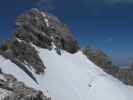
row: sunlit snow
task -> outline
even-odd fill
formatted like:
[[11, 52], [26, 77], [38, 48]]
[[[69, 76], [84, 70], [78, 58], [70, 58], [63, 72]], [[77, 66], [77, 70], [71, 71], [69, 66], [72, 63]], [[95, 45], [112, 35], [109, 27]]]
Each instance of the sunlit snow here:
[[63, 54], [59, 55], [58, 55], [54, 49], [50, 51], [46, 49], [36, 48], [40, 57], [44, 63], [47, 68], [45, 73], [40, 75], [38, 75], [33, 72], [33, 73], [37, 80], [39, 84], [39, 86], [34, 83], [31, 78], [14, 64], [11, 61], [4, 59], [1, 55], [0, 60], [1, 65], [0, 66], [4, 72], [12, 74], [18, 79], [21, 81], [25, 82], [28, 86], [42, 90], [47, 90], [49, 94], [50, 95], [51, 95], [53, 100], [132, 100], [133, 96], [132, 94], [133, 92], [133, 88], [129, 86], [124, 85], [123, 83], [118, 80], [107, 74], [101, 69], [94, 64], [84, 55], [80, 51], [74, 54], [71, 54], [67, 52], [62, 50], [61, 53]]

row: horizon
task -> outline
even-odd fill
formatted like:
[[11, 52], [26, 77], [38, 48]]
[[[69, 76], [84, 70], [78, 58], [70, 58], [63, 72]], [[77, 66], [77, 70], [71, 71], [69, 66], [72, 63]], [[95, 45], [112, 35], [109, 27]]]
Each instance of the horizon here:
[[32, 8], [37, 8], [41, 9], [46, 10], [51, 13], [58, 17], [61, 21], [69, 26], [71, 31], [73, 32], [76, 38], [81, 46], [85, 46], [89, 45], [94, 46], [101, 49], [107, 53], [112, 59], [115, 64], [117, 64], [127, 66], [129, 63], [133, 58], [133, 45], [132, 47], [133, 39], [133, 12], [132, 14], [133, 6], [133, 1], [129, 1], [123, 0], [121, 2], [117, 0], [110, 1], [108, 0], [104, 0], [107, 2], [101, 2], [97, 0], [92, 1], [90, 0], [72, 0], [74, 1], [68, 0], [67, 1], [61, 0], [28, 0], [30, 1], [24, 0], [14, 0], [10, 1], [4, 0], [5, 1], [1, 1], [0, 5], [1, 9], [0, 10], [1, 14], [0, 19], [0, 28], [1, 26], [0, 33], [0, 39], [1, 41], [6, 39], [10, 37], [14, 29], [14, 26], [15, 18], [23, 12]]

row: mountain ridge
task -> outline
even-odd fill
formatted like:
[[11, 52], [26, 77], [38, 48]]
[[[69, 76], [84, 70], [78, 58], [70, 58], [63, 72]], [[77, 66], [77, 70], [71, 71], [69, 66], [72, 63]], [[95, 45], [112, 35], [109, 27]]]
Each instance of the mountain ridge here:
[[[27, 11], [17, 17], [16, 22], [16, 29], [12, 36], [9, 40], [4, 42], [0, 47], [0, 63], [1, 63], [0, 67], [1, 71], [0, 75], [7, 74], [13, 76], [9, 81], [14, 77], [17, 79], [17, 84], [14, 86], [18, 86], [17, 89], [19, 90], [20, 94], [15, 93], [15, 97], [20, 96], [16, 100], [75, 100], [108, 100], [130, 100], [133, 98], [132, 94], [133, 88], [129, 86], [124, 84], [120, 81], [116, 79], [112, 76], [103, 71], [103, 70], [87, 58], [80, 48], [77, 41], [73, 35], [67, 27], [58, 20], [58, 18], [45, 12], [43, 12], [35, 8]], [[5, 100], [5, 98], [9, 97], [7, 100], [11, 100], [12, 95], [8, 94], [9, 95], [1, 95], [5, 97], [1, 100]], [[6, 85], [1, 85], [2, 89], [0, 86], [0, 92], [6, 87], [10, 89], [10, 86]], [[30, 94], [30, 98], [27, 99], [27, 94], [22, 94], [26, 92], [29, 87], [31, 92], [28, 93], [28, 98]], [[25, 84], [23, 87], [18, 83], [21, 82]], [[37, 95], [35, 93], [35, 99], [32, 91], [36, 91]], [[2, 77], [0, 80], [5, 81]], [[48, 93], [51, 97], [49, 99]], [[13, 82], [10, 84], [14, 84], [14, 80]], [[24, 87], [27, 90], [23, 90]], [[40, 99], [40, 94], [42, 98]], [[22, 88], [22, 92], [21, 89]]]

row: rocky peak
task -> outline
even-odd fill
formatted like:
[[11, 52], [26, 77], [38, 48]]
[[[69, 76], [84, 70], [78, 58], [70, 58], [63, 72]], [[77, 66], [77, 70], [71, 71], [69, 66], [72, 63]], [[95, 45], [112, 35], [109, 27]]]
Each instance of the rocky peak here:
[[[64, 24], [61, 23], [58, 18], [51, 14], [46, 13], [35, 8], [25, 12], [16, 18], [16, 27], [15, 32], [14, 32], [12, 37], [7, 41], [4, 42], [0, 47], [0, 54], [4, 56], [5, 58], [9, 59], [14, 63], [16, 64], [23, 70], [36, 82], [38, 82], [36, 80], [29, 69], [34, 69], [37, 74], [45, 73], [44, 72], [46, 68], [46, 67], [41, 60], [36, 50], [33, 45], [43, 48], [48, 49], [52, 49], [54, 44], [56, 50], [58, 54], [61, 54], [60, 50], [62, 49], [67, 51], [71, 53], [75, 53], [79, 49], [77, 41], [75, 40], [73, 35]], [[28, 69], [27, 67], [28, 65]]]
[[48, 49], [52, 48], [52, 42], [57, 46], [55, 47], [60, 48], [65, 50], [71, 53], [75, 53], [78, 49], [78, 45], [76, 40], [74, 39], [73, 35], [66, 26], [59, 21], [57, 17], [56, 17], [51, 14], [49, 14], [46, 12], [39, 11], [39, 10], [34, 8], [24, 13], [18, 17], [17, 16], [16, 23], [16, 29], [15, 36], [20, 39], [23, 40], [27, 41], [25, 42], [30, 42], [40, 47], [44, 48], [48, 48]]

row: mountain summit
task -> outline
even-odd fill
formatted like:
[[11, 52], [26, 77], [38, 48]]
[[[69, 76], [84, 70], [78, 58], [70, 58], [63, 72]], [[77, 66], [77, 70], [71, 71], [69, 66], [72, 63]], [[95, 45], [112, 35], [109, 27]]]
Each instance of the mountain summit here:
[[73, 35], [67, 27], [59, 21], [59, 19], [53, 15], [46, 12], [41, 11], [35, 8], [29, 10], [17, 17], [16, 22], [16, 27], [15, 31], [10, 39], [2, 43], [0, 47], [0, 90], [0, 100], [132, 100], [133, 96], [133, 87], [128, 86], [124, 84], [110, 75], [105, 72], [99, 67], [89, 60], [82, 52], [76, 40]]
[[17, 17], [16, 22], [16, 29], [11, 38], [12, 39], [10, 39], [2, 44], [0, 48], [0, 53], [5, 57], [9, 59], [13, 62], [15, 63], [28, 73], [34, 79], [30, 72], [28, 71], [24, 65], [25, 64], [29, 67], [35, 69], [36, 73], [40, 74], [40, 73], [44, 72], [45, 68], [46, 68], [39, 57], [37, 52], [33, 46], [31, 45], [33, 45], [37, 46], [41, 48], [45, 48], [51, 50], [53, 47], [54, 46], [58, 54], [61, 54], [60, 49], [66, 50], [67, 51], [71, 53], [76, 53], [78, 50], [79, 49], [78, 44], [73, 35], [66, 26], [59, 21], [56, 17], [50, 14], [37, 10], [39, 9], [34, 8], [30, 10]]
[[61, 49], [65, 50], [71, 53], [75, 53], [78, 49], [78, 45], [77, 42], [73, 36], [73, 35], [66, 26], [67, 25], [62, 24], [58, 19], [58, 18], [50, 14], [40, 11], [37, 9], [32, 9], [17, 17], [16, 24], [16, 28], [15, 37], [20, 38], [18, 39], [23, 40], [28, 43], [32, 43], [40, 47], [49, 49], [53, 47], [52, 43], [57, 47]]

